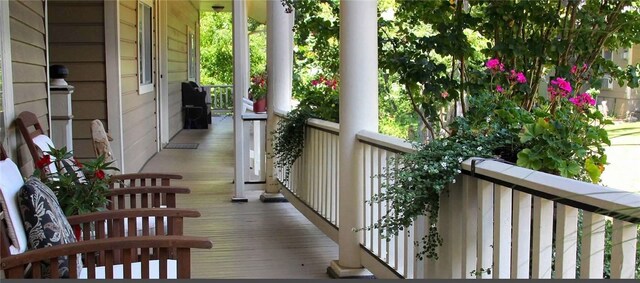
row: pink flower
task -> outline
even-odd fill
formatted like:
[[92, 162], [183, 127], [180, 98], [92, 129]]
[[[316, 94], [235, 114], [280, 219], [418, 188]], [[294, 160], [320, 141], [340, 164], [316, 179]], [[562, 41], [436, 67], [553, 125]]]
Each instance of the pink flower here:
[[487, 68], [488, 69], [494, 71], [504, 71], [504, 65], [501, 63], [500, 63], [499, 59], [493, 58], [489, 60], [488, 60], [485, 65]]
[[504, 89], [499, 85], [496, 86], [496, 91], [500, 93], [503, 93], [504, 91]]
[[522, 72], [516, 72], [515, 70], [511, 70], [509, 80], [519, 82], [517, 83], [523, 84], [527, 82], [527, 80], [525, 76]]
[[320, 82], [318, 80], [314, 80], [310, 83], [314, 86], [317, 86]]
[[552, 100], [559, 96], [563, 97], [567, 97], [568, 95], [572, 90], [570, 83], [563, 78], [559, 77], [551, 81], [549, 87], [546, 89], [548, 90], [550, 99]]
[[445, 99], [449, 96], [449, 95], [447, 91], [443, 91], [441, 94], [441, 97]]
[[570, 72], [572, 73], [570, 74], [576, 74], [577, 72], [577, 66], [575, 65], [573, 66], [572, 67]]
[[333, 79], [334, 80], [326, 80], [325, 83], [326, 86], [331, 88], [335, 90], [337, 88], [337, 84], [338, 84], [337, 80]]
[[520, 73], [517, 73], [517, 77], [516, 79], [518, 83], [523, 84], [527, 82], [527, 78], [525, 76], [522, 72], [518, 72]]
[[582, 93], [582, 94], [576, 96], [568, 99], [570, 102], [580, 109], [588, 107], [588, 105], [595, 106], [596, 102], [596, 101], [590, 94], [586, 93]]

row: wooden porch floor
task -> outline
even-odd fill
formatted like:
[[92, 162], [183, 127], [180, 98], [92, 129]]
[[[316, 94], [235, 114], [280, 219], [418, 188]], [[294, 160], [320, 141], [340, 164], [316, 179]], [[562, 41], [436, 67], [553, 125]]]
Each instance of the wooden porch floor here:
[[192, 193], [178, 198], [178, 207], [197, 209], [203, 214], [199, 219], [185, 219], [185, 234], [209, 237], [213, 242], [213, 250], [192, 250], [192, 278], [329, 278], [325, 271], [331, 260], [338, 259], [338, 246], [312, 224], [289, 203], [262, 203], [259, 199], [261, 191], [256, 189], [247, 191], [248, 203], [234, 203], [230, 201], [233, 194], [233, 122], [231, 117], [221, 118], [216, 117], [209, 130], [183, 130], [172, 139], [171, 143], [199, 143], [198, 149], [164, 149], [150, 160], [143, 168], [142, 172], [164, 172], [181, 174], [185, 178], [175, 184], [189, 187]]

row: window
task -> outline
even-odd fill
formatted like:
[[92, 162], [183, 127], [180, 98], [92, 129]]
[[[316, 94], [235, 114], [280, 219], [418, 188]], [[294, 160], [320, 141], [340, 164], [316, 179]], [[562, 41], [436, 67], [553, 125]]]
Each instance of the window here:
[[195, 34], [193, 30], [189, 27], [187, 27], [188, 33], [187, 32], [188, 52], [188, 79], [194, 81], [196, 81], [196, 49], [195, 47], [196, 43]]
[[153, 15], [152, 6], [145, 2], [140, 2], [138, 12], [138, 54], [139, 74], [140, 94], [149, 92], [154, 90], [153, 82], [153, 35]]
[[603, 53], [603, 58], [607, 60], [612, 60], [612, 51], [610, 50], [604, 50]]

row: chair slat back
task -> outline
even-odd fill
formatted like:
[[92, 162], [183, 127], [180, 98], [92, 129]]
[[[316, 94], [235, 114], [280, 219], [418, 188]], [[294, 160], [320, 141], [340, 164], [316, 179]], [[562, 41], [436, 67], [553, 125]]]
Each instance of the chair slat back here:
[[[16, 119], [16, 124], [29, 150], [33, 160], [34, 167], [40, 158], [39, 153], [37, 147], [33, 141], [34, 138], [40, 135], [45, 135], [44, 131], [38, 120], [37, 116], [33, 113], [28, 111], [22, 111]], [[33, 128], [33, 130], [30, 129]]]

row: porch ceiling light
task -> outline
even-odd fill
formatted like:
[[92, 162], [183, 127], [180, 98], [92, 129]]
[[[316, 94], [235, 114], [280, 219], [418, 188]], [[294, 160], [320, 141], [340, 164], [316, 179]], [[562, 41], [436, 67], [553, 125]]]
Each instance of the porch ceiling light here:
[[215, 12], [221, 12], [224, 8], [224, 6], [220, 5], [213, 5], [212, 8]]

